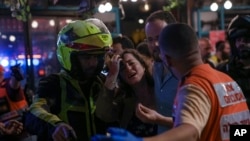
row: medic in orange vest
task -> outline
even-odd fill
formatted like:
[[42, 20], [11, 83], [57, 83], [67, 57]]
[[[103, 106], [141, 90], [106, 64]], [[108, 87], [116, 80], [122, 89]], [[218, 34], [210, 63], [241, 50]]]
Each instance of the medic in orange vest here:
[[27, 101], [26, 101], [24, 93], [22, 88], [21, 87], [20, 81], [23, 80], [23, 77], [20, 72], [19, 64], [10, 68], [12, 72], [10, 78], [4, 78], [4, 71], [5, 73], [4, 67], [0, 65], [0, 122], [4, 122], [11, 119], [15, 119], [20, 120], [19, 118], [21, 118], [20, 115], [22, 115], [22, 111], [24, 111], [26, 107], [28, 107]]

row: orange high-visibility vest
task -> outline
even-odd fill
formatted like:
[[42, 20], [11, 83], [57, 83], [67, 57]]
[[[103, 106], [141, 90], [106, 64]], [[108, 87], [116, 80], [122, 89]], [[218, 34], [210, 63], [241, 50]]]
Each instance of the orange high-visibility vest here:
[[211, 68], [208, 64], [204, 64], [196, 67], [192, 69], [190, 73], [183, 79], [181, 86], [185, 85], [192, 84], [199, 87], [205, 91], [209, 98], [211, 102], [211, 111], [207, 123], [202, 132], [199, 141], [229, 141], [229, 129], [230, 125], [235, 124], [239, 125], [241, 124], [250, 125], [250, 117], [249, 110], [246, 103], [246, 100], [240, 88], [236, 82], [232, 78], [225, 74], [216, 70]]
[[5, 98], [6, 98], [7, 102], [8, 103], [5, 103], [9, 105], [5, 105], [9, 107], [9, 112], [11, 111], [23, 109], [27, 107], [28, 105], [26, 100], [25, 97], [23, 90], [20, 87], [18, 94], [21, 95], [22, 99], [21, 97], [21, 100], [17, 101], [13, 101], [10, 99], [6, 89], [6, 87], [4, 87], [8, 81], [4, 81], [0, 83], [0, 99]]

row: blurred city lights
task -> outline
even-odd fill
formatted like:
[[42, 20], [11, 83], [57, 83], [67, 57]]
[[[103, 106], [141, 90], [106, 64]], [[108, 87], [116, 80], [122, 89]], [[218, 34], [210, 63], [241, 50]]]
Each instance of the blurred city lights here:
[[37, 28], [38, 26], [38, 22], [34, 20], [35, 21], [32, 21], [31, 27], [33, 28]]
[[10, 66], [13, 66], [17, 64], [16, 62], [17, 61], [12, 59], [8, 62], [10, 62]]
[[226, 0], [228, 1], [225, 1], [224, 6], [225, 9], [231, 9], [232, 7], [232, 2], [230, 0]]
[[3, 39], [7, 39], [7, 36], [3, 34], [1, 37]]
[[112, 10], [112, 4], [109, 2], [104, 3], [106, 4], [100, 4], [98, 8], [98, 11], [101, 13], [108, 12]]
[[144, 22], [144, 20], [142, 19], [140, 19], [138, 20], [139, 24], [143, 24]]
[[9, 38], [10, 41], [13, 42], [17, 39], [16, 38], [14, 35], [10, 35]]
[[51, 19], [49, 22], [50, 26], [55, 26], [55, 20]]
[[210, 10], [213, 11], [217, 11], [219, 6], [218, 5], [216, 2], [213, 2], [210, 6]]
[[37, 59], [33, 59], [33, 64], [34, 66], [38, 66], [39, 64], [39, 60]]
[[104, 13], [105, 11], [105, 5], [104, 4], [100, 4], [98, 8], [98, 10], [100, 13]]
[[72, 20], [73, 19], [68, 19], [67, 18], [66, 23], [70, 23]]

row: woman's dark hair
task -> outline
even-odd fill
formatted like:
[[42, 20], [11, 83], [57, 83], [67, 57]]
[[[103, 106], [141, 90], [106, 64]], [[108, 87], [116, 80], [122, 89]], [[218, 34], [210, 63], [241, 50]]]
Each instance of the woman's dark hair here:
[[[123, 58], [125, 54], [132, 54], [141, 64], [145, 69], [145, 75], [144, 73], [147, 82], [151, 88], [152, 87], [154, 86], [154, 81], [152, 75], [150, 73], [149, 68], [141, 55], [136, 49], [125, 49], [121, 55], [121, 58]], [[125, 82], [119, 72], [118, 78], [120, 82], [119, 81], [119, 85], [122, 91], [126, 90], [128, 95], [132, 93], [132, 90], [130, 86]], [[121, 67], [120, 68], [121, 70]]]

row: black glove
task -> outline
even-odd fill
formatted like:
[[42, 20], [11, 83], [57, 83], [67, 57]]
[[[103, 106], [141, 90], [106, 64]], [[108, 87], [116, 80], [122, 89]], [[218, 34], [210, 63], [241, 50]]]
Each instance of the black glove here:
[[11, 72], [11, 76], [16, 77], [14, 78], [18, 81], [20, 81], [24, 79], [20, 71], [20, 64], [16, 64], [18, 65], [12, 66], [10, 68]]

